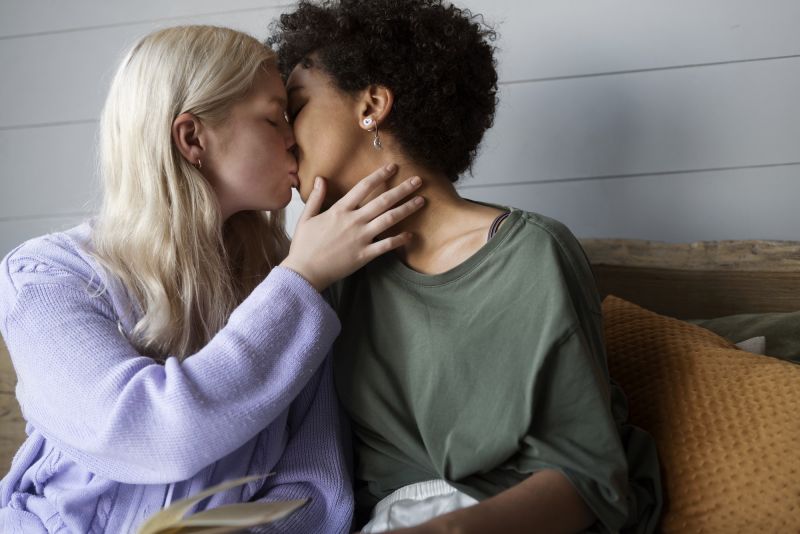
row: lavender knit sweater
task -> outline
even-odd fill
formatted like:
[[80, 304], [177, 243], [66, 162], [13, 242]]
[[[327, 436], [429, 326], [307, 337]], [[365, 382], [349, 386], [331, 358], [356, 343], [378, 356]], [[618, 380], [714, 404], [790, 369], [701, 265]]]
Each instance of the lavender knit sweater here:
[[322, 297], [300, 276], [284, 268], [276, 268], [233, 313], [227, 325], [201, 350], [182, 362], [170, 357], [163, 366], [136, 352], [125, 336], [138, 319], [124, 290], [86, 254], [91, 229], [88, 223], [68, 231], [31, 240], [14, 250], [0, 265], [0, 330], [7, 344], [18, 378], [17, 393], [29, 434], [0, 485], [0, 530], [3, 534], [74, 533], [129, 533], [164, 505], [231, 478], [274, 471], [275, 476], [221, 493], [202, 503], [198, 510], [241, 501], [310, 498], [311, 502], [290, 517], [258, 532], [348, 532], [353, 504], [338, 403], [332, 385], [330, 362], [325, 358], [339, 329], [338, 318]]

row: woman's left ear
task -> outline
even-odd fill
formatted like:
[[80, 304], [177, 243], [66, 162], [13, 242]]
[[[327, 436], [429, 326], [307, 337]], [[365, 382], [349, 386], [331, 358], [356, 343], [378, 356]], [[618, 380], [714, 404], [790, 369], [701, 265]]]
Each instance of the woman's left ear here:
[[391, 111], [393, 103], [393, 92], [388, 88], [382, 85], [371, 85], [363, 91], [359, 104], [359, 124], [362, 129], [370, 131], [384, 122], [389, 115]]
[[201, 133], [202, 125], [196, 117], [190, 113], [183, 113], [174, 119], [172, 126], [172, 135], [173, 141], [183, 157], [191, 164], [201, 170], [203, 163], [203, 157], [205, 153], [205, 148]]

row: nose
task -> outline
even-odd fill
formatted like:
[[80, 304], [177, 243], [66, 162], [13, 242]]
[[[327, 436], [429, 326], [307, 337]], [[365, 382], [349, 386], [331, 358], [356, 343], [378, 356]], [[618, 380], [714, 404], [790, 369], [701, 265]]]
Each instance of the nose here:
[[296, 145], [296, 141], [294, 136], [293, 129], [291, 125], [287, 124], [287, 132], [285, 137], [287, 150], [293, 151]]

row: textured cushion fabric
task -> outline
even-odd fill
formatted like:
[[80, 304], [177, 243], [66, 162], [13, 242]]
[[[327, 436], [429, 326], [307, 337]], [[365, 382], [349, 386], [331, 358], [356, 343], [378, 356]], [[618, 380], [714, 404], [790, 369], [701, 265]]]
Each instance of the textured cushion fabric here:
[[791, 360], [800, 363], [800, 311], [796, 312], [780, 313], [744, 314], [701, 320], [690, 321], [714, 332], [727, 339], [736, 343], [752, 337], [762, 336], [766, 338], [766, 354], [772, 356]]
[[616, 297], [608, 296], [603, 303], [610, 375], [621, 385], [629, 398], [630, 422], [650, 432], [656, 440], [661, 461], [666, 500], [661, 524], [663, 533], [726, 532], [800, 532], [800, 455], [797, 450], [800, 435], [800, 366], [782, 360], [741, 351], [726, 340], [703, 328], [653, 313]]

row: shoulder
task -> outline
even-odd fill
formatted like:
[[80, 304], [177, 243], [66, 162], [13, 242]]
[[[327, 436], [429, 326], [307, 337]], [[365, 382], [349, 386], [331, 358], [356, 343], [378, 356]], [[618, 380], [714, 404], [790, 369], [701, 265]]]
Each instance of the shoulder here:
[[47, 284], [64, 286], [98, 294], [103, 285], [99, 267], [91, 255], [91, 230], [88, 222], [65, 231], [49, 234], [31, 239], [21, 244], [11, 251], [0, 263], [0, 316], [5, 316], [26, 286]]
[[579, 241], [565, 224], [555, 219], [536, 213], [512, 209], [512, 213], [516, 210], [519, 214], [515, 238], [520, 249], [540, 256], [551, 254], [566, 262], [565, 268], [570, 268], [576, 275], [584, 276], [588, 267], [588, 260]]
[[578, 239], [565, 224], [555, 219], [537, 213], [510, 209], [519, 213], [515, 226], [510, 230], [509, 241], [515, 255], [525, 262], [540, 269], [538, 274], [553, 279], [560, 279], [568, 289], [573, 298], [577, 298], [591, 311], [599, 313], [599, 299], [594, 278], [589, 261]]
[[574, 254], [583, 255], [582, 248], [577, 239], [568, 227], [563, 223], [557, 220], [538, 213], [511, 208], [512, 212], [518, 211], [521, 230], [527, 240], [532, 240], [541, 244], [547, 244], [556, 250], [565, 254], [573, 255]]

